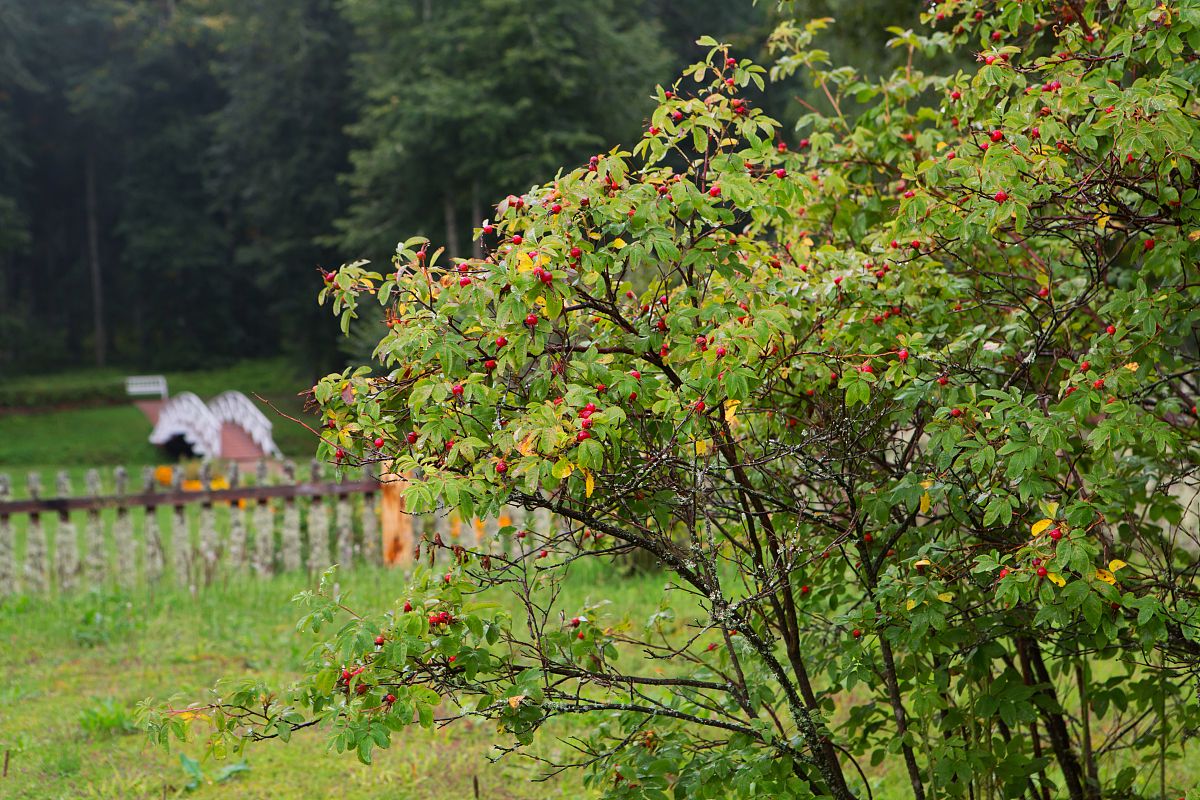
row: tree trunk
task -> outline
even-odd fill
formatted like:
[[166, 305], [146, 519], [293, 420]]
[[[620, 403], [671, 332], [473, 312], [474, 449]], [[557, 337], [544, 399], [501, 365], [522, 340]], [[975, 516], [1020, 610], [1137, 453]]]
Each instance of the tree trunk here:
[[1070, 735], [1062, 715], [1050, 709], [1059, 706], [1054, 686], [1041, 655], [1040, 648], [1034, 639], [1022, 639], [1018, 641], [1027, 657], [1035, 679], [1041, 686], [1040, 690], [1048, 699], [1050, 708], [1041, 707], [1052, 749], [1063, 774], [1069, 795], [1072, 800], [1091, 800], [1099, 795], [1085, 787], [1085, 783], [1078, 759], [1071, 744]]
[[103, 288], [103, 284], [99, 254], [97, 208], [95, 178], [95, 159], [94, 150], [89, 147], [85, 167], [85, 192], [88, 259], [93, 303], [93, 343], [96, 366], [105, 366], [106, 360], [107, 332], [105, 322]]
[[455, 204], [452, 192], [448, 189], [444, 195], [443, 204], [444, 219], [446, 231], [446, 240], [447, 252], [451, 258], [458, 258], [460, 254]]
[[[471, 197], [471, 222], [472, 226], [481, 225], [483, 221], [479, 182], [476, 180], [472, 182]], [[483, 244], [484, 244], [482, 236], [474, 240], [473, 249], [473, 254], [475, 258], [482, 258], [484, 254]]]

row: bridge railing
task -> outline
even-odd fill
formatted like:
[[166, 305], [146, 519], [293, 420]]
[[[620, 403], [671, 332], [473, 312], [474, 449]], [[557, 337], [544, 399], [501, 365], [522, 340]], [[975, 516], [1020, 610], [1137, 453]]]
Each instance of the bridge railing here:
[[18, 593], [37, 594], [170, 581], [196, 592], [232, 574], [248, 574], [266, 578], [278, 573], [304, 571], [315, 574], [336, 563], [346, 570], [362, 564], [410, 564], [423, 537], [468, 547], [506, 527], [525, 523], [550, 526], [550, 519], [532, 520], [517, 510], [493, 520], [462, 520], [453, 514], [406, 515], [400, 495], [402, 481], [394, 476], [376, 477], [361, 471], [334, 481], [315, 461], [302, 479], [290, 462], [260, 462], [254, 475], [244, 480], [234, 464], [227, 476], [215, 475], [207, 464], [190, 480], [179, 467], [143, 468], [140, 485], [133, 488], [128, 471], [119, 467], [103, 475], [96, 469], [86, 471], [82, 493], [66, 471], [57, 474], [53, 491], [46, 490], [38, 473], [29, 473], [19, 497], [8, 475], [0, 474], [0, 596]]

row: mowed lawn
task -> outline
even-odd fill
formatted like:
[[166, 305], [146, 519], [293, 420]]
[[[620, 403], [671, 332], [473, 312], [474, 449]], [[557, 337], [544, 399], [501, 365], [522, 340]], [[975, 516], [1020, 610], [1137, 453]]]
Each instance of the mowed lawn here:
[[[536, 772], [526, 760], [509, 758], [493, 765], [487, 760], [496, 733], [488, 726], [457, 723], [434, 733], [414, 727], [397, 735], [390, 750], [376, 752], [373, 766], [361, 766], [353, 756], [328, 752], [322, 731], [306, 731], [287, 744], [274, 742], [252, 745], [244, 755], [247, 770], [236, 766], [242, 757], [206, 762], [200, 742], [167, 751], [149, 744], [134, 722], [136, 704], [147, 697], [163, 699], [180, 694], [199, 701], [218, 678], [257, 675], [282, 685], [297, 675], [310, 639], [294, 630], [301, 610], [288, 601], [308, 581], [297, 576], [268, 580], [242, 579], [201, 592], [198, 598], [172, 589], [86, 595], [64, 601], [7, 600], [0, 608], [0, 760], [8, 753], [9, 775], [0, 780], [0, 798], [40, 800], [75, 798], [159, 798], [183, 793], [194, 776], [185, 771], [181, 755], [197, 759], [206, 779], [187, 796], [279, 799], [310, 798], [459, 800], [474, 797], [476, 781], [482, 798], [586, 797], [575, 774], [548, 783], [532, 783]], [[365, 607], [378, 607], [403, 592], [400, 571], [364, 568], [341, 579]], [[635, 579], [614, 589], [640, 606], [662, 596], [662, 579]], [[561, 746], [546, 736], [533, 752], [561, 755]], [[587, 596], [606, 587], [593, 585], [580, 591]]]
[[[144, 414], [133, 403], [56, 409], [40, 413], [17, 413], [0, 410], [0, 471], [10, 472], [15, 481], [23, 482], [29, 469], [41, 469], [44, 485], [48, 476], [46, 464], [72, 468], [72, 472], [91, 466], [137, 466], [160, 463], [164, 456], [147, 441], [152, 427]], [[271, 405], [258, 404], [273, 424], [274, 439], [286, 456], [304, 461], [314, 454], [316, 438], [307, 430], [276, 412], [299, 418], [304, 415], [300, 394], [311, 386], [311, 376], [302, 376], [282, 360], [250, 360], [223, 369], [166, 374], [171, 394], [190, 391], [207, 400], [226, 390], [240, 390], [257, 403], [257, 394]], [[109, 370], [80, 372], [48, 376], [28, 376], [7, 381], [6, 388], [18, 392], [21, 386], [52, 387], [60, 402], [69, 405], [74, 396], [84, 396], [86, 386], [100, 382], [121, 382], [122, 374]]]

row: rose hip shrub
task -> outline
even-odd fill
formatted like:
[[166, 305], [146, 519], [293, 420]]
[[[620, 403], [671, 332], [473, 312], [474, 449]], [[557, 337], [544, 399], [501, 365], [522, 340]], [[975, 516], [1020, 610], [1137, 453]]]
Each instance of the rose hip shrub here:
[[[556, 514], [555, 528], [506, 529], [477, 547], [435, 539], [422, 546], [441, 566], [420, 569], [390, 610], [348, 609], [329, 584], [306, 596], [311, 629], [335, 631], [313, 650], [307, 676], [283, 695], [249, 683], [218, 694], [208, 715], [214, 748], [316, 726], [365, 761], [406, 725], [468, 715], [494, 721], [502, 747], [520, 750], [552, 718], [579, 717], [563, 765], [584, 765], [591, 788], [605, 798], [867, 797], [866, 771], [918, 798], [1165, 796], [1196, 730], [1200, 635], [1197, 607], [1197, 314], [1199, 9], [1187, 2], [942, 2], [927, 13], [928, 30], [894, 32], [909, 64], [877, 82], [828, 65], [811, 41], [826, 21], [783, 24], [770, 41], [777, 60], [770, 74], [717, 43], [660, 101], [633, 153], [615, 150], [503, 203], [480, 229], [485, 257], [449, 262], [423, 238], [401, 243], [386, 274], [353, 263], [329, 275], [322, 295], [343, 318], [386, 316], [377, 365], [327, 377], [314, 392], [331, 424], [320, 454], [345, 465], [387, 460], [411, 475], [410, 508], [496, 516], [506, 504]], [[558, 591], [579, 561], [635, 553], [660, 566], [677, 591], [650, 620], [621, 623], [633, 609], [566, 607]], [[827, 97], [788, 137], [752, 100], [765, 81], [801, 73]], [[193, 713], [155, 715], [156, 736], [182, 735]], [[975, 64], [951, 75], [923, 74], [918, 63], [929, 58]], [[514, 617], [483, 601], [498, 590], [519, 595]]]

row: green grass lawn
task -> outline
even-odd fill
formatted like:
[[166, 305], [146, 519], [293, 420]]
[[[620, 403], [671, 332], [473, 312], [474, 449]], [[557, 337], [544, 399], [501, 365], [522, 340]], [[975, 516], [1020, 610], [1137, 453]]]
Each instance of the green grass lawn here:
[[[72, 408], [29, 414], [0, 412], [0, 471], [24, 472], [49, 465], [79, 467], [123, 465], [132, 466], [160, 463], [164, 457], [147, 441], [151, 427], [146, 417], [133, 404]], [[257, 393], [284, 413], [298, 418], [303, 414], [300, 393], [309, 387], [309, 378], [298, 374], [286, 361], [276, 360], [246, 361], [224, 369], [166, 374], [172, 394], [190, 390], [206, 400], [228, 389], [240, 390], [252, 398]], [[6, 381], [6, 389], [19, 391], [22, 386], [50, 387], [67, 403], [72, 396], [73, 388], [97, 381], [122, 381], [123, 375], [110, 371], [94, 370], [47, 376], [29, 376]], [[274, 424], [274, 439], [286, 456], [300, 460], [310, 458], [315, 449], [314, 438], [308, 431], [264, 406], [263, 411]]]
[[[201, 593], [197, 599], [172, 589], [86, 596], [59, 602], [23, 601], [0, 606], [0, 667], [7, 677], [0, 687], [0, 758], [10, 752], [9, 777], [0, 782], [0, 795], [8, 800], [47, 800], [62, 798], [157, 798], [177, 795], [190, 780], [182, 765], [181, 754], [201, 760], [202, 746], [196, 743], [170, 753], [152, 746], [133, 727], [134, 706], [145, 697], [165, 698], [179, 693], [199, 699], [218, 678], [256, 675], [282, 683], [296, 674], [309, 640], [293, 630], [300, 611], [287, 601], [306, 581], [295, 576], [265, 581], [243, 580]], [[487, 757], [494, 732], [487, 727], [458, 724], [432, 734], [417, 728], [397, 736], [391, 749], [377, 753], [373, 767], [362, 766], [351, 756], [329, 753], [319, 731], [296, 736], [289, 744], [254, 744], [245, 755], [247, 769], [220, 783], [213, 779], [238, 758], [199, 763], [208, 781], [189, 796], [278, 799], [338, 797], [360, 799], [473, 798], [475, 779], [484, 798], [584, 797], [575, 775], [549, 784], [529, 782], [534, 773], [521, 759], [489, 764]], [[401, 593], [402, 575], [396, 571], [361, 569], [342, 579], [364, 603], [380, 603]], [[607, 587], [601, 582], [580, 585], [580, 594], [611, 589], [641, 607], [662, 595], [662, 579], [638, 579]], [[547, 737], [535, 751], [552, 756], [560, 747]]]

